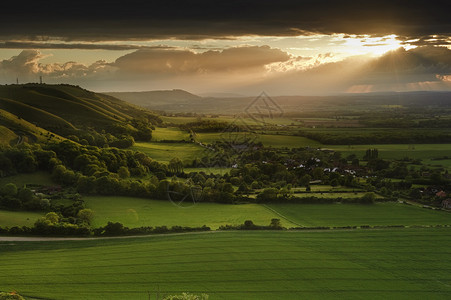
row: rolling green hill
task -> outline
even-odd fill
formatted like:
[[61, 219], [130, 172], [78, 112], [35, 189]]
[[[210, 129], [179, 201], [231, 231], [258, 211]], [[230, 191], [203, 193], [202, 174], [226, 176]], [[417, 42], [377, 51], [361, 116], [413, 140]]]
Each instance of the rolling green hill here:
[[2, 144], [12, 144], [15, 136], [29, 136], [31, 141], [39, 141], [37, 137], [47, 132], [64, 136], [77, 135], [79, 129], [92, 128], [98, 132], [114, 128], [118, 134], [129, 132], [137, 132], [135, 119], [143, 119], [147, 122], [157, 123], [161, 120], [150, 112], [107, 95], [99, 94], [85, 90], [77, 86], [63, 85], [29, 84], [23, 85], [10, 85], [0, 86], [0, 126], [6, 127], [9, 131], [2, 131], [0, 139]]

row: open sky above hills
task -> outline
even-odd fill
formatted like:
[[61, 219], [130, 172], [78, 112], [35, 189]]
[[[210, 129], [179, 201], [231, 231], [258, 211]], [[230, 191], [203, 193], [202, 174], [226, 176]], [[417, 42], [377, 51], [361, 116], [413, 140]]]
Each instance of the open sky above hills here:
[[2, 3], [0, 14], [0, 84], [36, 81], [42, 76], [45, 82], [78, 84], [97, 91], [134, 91], [181, 88], [196, 93], [228, 92], [256, 96], [263, 90], [272, 95], [309, 95], [390, 91], [417, 91], [422, 90], [451, 91], [451, 20], [447, 9], [447, 1], [318, 1], [209, 1], [205, 0], [185, 1], [74, 1], [52, 1], [19, 4], [12, 2]]

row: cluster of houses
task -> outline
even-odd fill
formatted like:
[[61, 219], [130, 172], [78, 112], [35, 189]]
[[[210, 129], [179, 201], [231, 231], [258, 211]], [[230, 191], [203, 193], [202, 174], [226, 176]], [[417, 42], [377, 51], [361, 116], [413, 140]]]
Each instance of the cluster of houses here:
[[451, 209], [451, 198], [447, 198], [447, 193], [442, 190], [438, 191], [437, 191], [435, 195], [436, 196], [442, 199], [441, 205], [443, 209]]

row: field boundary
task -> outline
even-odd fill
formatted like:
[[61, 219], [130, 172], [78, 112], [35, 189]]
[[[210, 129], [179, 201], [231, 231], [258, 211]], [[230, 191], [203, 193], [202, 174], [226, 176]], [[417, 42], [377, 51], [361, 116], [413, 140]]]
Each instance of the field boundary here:
[[338, 231], [336, 232], [344, 231], [367, 230], [386, 230], [397, 229], [402, 230], [407, 229], [419, 229], [444, 228], [448, 229], [451, 228], [451, 224], [447, 224], [445, 225], [381, 225], [369, 226], [365, 225], [359, 226], [338, 226], [332, 227], [328, 226], [306, 227], [294, 227], [283, 230], [266, 230], [268, 229], [244, 230], [237, 229], [229, 230], [216, 230], [192, 232], [172, 233], [154, 234], [132, 235], [111, 236], [95, 237], [48, 237], [26, 236], [0, 236], [0, 242], [45, 242], [68, 241], [92, 241], [114, 239], [150, 238], [191, 235], [206, 234], [215, 234], [231, 232], [282, 232], [286, 233], [305, 232], [323, 232]]
[[301, 224], [290, 219], [277, 211], [270, 207], [265, 204], [259, 204], [262, 206], [279, 216], [289, 222], [301, 227], [303, 227], [305, 226]]

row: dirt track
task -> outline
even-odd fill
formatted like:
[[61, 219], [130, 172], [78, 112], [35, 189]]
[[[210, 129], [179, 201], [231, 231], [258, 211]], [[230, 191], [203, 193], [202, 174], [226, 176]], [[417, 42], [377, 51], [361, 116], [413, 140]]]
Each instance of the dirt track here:
[[158, 234], [148, 235], [126, 236], [101, 237], [22, 237], [4, 236], [0, 236], [0, 242], [32, 242], [53, 241], [75, 241], [92, 240], [115, 239], [141, 238], [149, 238], [163, 236], [172, 236], [194, 234], [200, 234], [217, 233], [221, 231], [201, 231], [199, 232], [176, 233]]

